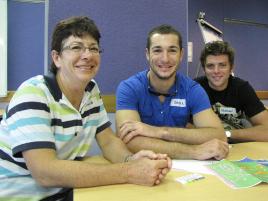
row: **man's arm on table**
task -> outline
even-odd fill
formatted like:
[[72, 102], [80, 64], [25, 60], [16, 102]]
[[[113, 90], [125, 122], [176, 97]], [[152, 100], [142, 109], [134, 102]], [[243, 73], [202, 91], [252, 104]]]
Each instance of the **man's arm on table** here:
[[[151, 126], [140, 122], [140, 117], [137, 111], [133, 110], [118, 110], [116, 113], [116, 120], [117, 132], [120, 138], [127, 144], [131, 151], [135, 152], [139, 150], [146, 149], [152, 150], [156, 152], [164, 153], [168, 154], [171, 158], [192, 159], [197, 159], [202, 160], [211, 158], [222, 159], [228, 154], [228, 143], [227, 145], [222, 125], [217, 118], [205, 121], [202, 120], [208, 118], [205, 116], [212, 113], [212, 117], [215, 117], [213, 111], [208, 110], [194, 116], [194, 122], [196, 125], [201, 127], [207, 124], [213, 124], [215, 120], [216, 128], [195, 128], [191, 129], [179, 128], [171, 128]], [[210, 132], [212, 136], [205, 133]], [[215, 135], [213, 132], [219, 132]], [[214, 139], [216, 138], [221, 139], [221, 140]], [[181, 140], [185, 140], [185, 143]], [[194, 145], [188, 145], [190, 144], [196, 144]]]
[[239, 129], [235, 129], [230, 132], [232, 133], [230, 141], [238, 142], [253, 141], [268, 141], [268, 111], [266, 110], [263, 111], [257, 114], [250, 118], [250, 122], [251, 122], [253, 126], [249, 128]]
[[173, 141], [182, 142], [188, 144], [201, 144], [213, 139], [218, 139], [223, 141], [227, 141], [222, 124], [221, 123], [217, 116], [212, 110], [213, 109], [207, 109], [198, 113], [193, 116], [193, 123], [195, 127], [193, 128], [179, 128], [163, 127], [164, 131], [159, 130], [160, 134], [157, 135], [161, 136], [161, 138], [169, 141]]

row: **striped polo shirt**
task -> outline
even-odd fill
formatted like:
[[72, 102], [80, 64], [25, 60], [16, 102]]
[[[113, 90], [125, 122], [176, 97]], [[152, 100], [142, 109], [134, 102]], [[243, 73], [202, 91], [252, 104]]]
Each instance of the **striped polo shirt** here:
[[37, 200], [58, 193], [65, 189], [57, 188], [46, 188], [39, 186], [31, 176], [26, 166], [24, 158], [22, 156], [23, 151], [40, 148], [46, 148], [55, 149], [59, 159], [70, 160], [78, 160], [86, 155], [96, 134], [102, 131], [111, 125], [104, 107], [97, 84], [94, 80], [90, 81], [85, 91], [79, 110], [73, 107], [69, 101], [61, 91], [57, 83], [55, 75], [52, 73], [46, 76], [38, 75], [24, 82], [18, 89], [11, 100], [1, 122], [0, 127], [0, 198], [6, 200]]

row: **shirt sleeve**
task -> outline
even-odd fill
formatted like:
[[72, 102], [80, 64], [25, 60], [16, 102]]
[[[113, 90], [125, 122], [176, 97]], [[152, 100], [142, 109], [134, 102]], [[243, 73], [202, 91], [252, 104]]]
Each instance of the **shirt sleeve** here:
[[200, 84], [196, 83], [196, 84], [192, 86], [189, 93], [188, 94], [188, 100], [190, 103], [191, 114], [196, 114], [204, 110], [211, 108], [211, 105], [207, 94], [203, 88], [202, 88]]
[[90, 93], [91, 93], [91, 99], [90, 97], [91, 104], [95, 106], [95, 108], [99, 108], [98, 115], [98, 123], [96, 131], [96, 135], [97, 134], [101, 132], [107, 128], [111, 126], [111, 122], [110, 121], [106, 110], [104, 106], [103, 100], [102, 100], [100, 91], [98, 85], [94, 80], [95, 85], [94, 86]]
[[96, 133], [97, 134], [109, 127], [110, 127], [112, 123], [110, 121], [106, 110], [103, 103], [103, 101], [100, 97], [99, 101], [100, 103], [99, 102], [100, 106], [100, 111], [98, 115], [99, 115], [99, 124], [97, 128]]
[[[134, 86], [131, 82], [123, 81], [119, 84], [119, 85], [116, 92], [116, 110], [138, 110], [138, 101], [136, 93], [133, 86]], [[137, 85], [136, 87], [138, 87]]]
[[245, 111], [246, 116], [248, 116], [250, 118], [255, 115], [265, 110], [265, 108], [263, 104], [257, 96], [254, 89], [253, 88], [247, 81], [245, 85], [244, 83], [239, 89], [238, 92], [240, 97], [239, 100], [243, 110]]
[[28, 85], [17, 90], [12, 99], [9, 105], [5, 121], [9, 136], [11, 148], [14, 156], [21, 157], [21, 152], [27, 150], [39, 148], [51, 148], [55, 149], [55, 140], [51, 128], [51, 124], [50, 109], [49, 109], [46, 96], [42, 89], [36, 86]]

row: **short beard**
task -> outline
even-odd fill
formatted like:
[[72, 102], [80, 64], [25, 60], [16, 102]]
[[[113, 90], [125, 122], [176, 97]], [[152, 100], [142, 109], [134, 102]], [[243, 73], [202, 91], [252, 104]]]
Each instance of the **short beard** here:
[[159, 74], [154, 68], [150, 67], [150, 70], [155, 74], [158, 79], [163, 80], [168, 80], [176, 74], [176, 70], [171, 74], [168, 76], [164, 77]]

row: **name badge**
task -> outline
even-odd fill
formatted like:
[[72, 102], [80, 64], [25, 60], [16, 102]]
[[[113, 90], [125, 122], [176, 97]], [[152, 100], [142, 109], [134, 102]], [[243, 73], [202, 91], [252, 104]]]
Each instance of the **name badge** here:
[[220, 111], [219, 109], [220, 114], [236, 114], [236, 108], [228, 107], [220, 107]]
[[186, 100], [184, 99], [172, 99], [170, 105], [170, 106], [181, 107], [186, 107]]

